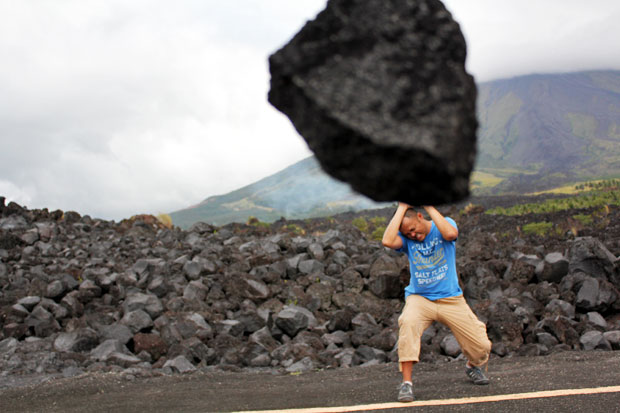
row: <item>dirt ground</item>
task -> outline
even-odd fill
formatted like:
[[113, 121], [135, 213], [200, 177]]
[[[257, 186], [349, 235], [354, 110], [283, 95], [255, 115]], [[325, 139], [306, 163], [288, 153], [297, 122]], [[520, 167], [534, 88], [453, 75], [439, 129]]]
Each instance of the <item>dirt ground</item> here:
[[[396, 364], [319, 371], [296, 375], [278, 375], [270, 373], [254, 373], [202, 372], [145, 379], [130, 379], [118, 374], [88, 374], [36, 384], [13, 383], [13, 387], [0, 390], [0, 412], [134, 412], [138, 411], [159, 412], [213, 412], [341, 406], [394, 402], [400, 379]], [[475, 386], [468, 381], [464, 373], [462, 360], [435, 364], [417, 364], [414, 373], [414, 393], [417, 400], [425, 400], [482, 396], [550, 390], [600, 387], [620, 385], [620, 351], [607, 352], [566, 352], [543, 357], [492, 358], [489, 368], [490, 386]], [[424, 411], [481, 411], [496, 412], [557, 411], [620, 412], [620, 392], [603, 394], [450, 406], [424, 407]]]

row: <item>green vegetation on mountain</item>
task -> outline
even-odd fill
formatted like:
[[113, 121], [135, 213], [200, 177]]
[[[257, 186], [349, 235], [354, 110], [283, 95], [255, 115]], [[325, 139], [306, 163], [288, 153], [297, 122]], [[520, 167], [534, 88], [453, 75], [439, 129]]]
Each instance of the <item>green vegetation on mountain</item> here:
[[[547, 199], [542, 202], [528, 203], [515, 205], [507, 208], [503, 207], [496, 207], [485, 212], [489, 214], [512, 215], [521, 215], [533, 213], [546, 213], [572, 209], [583, 209], [597, 207], [605, 207], [611, 205], [620, 205], [620, 180], [615, 179], [606, 181], [592, 182], [588, 182], [581, 184], [575, 186], [575, 190], [579, 191], [575, 196]], [[579, 220], [583, 221], [583, 217]]]
[[473, 193], [486, 194], [521, 194], [550, 189], [570, 183], [601, 178], [620, 177], [620, 71], [592, 71], [565, 74], [531, 75], [483, 83], [479, 85], [478, 113], [480, 124], [478, 135], [478, 156], [472, 183]]
[[299, 219], [331, 215], [343, 212], [376, 208], [384, 206], [352, 191], [347, 184], [335, 180], [322, 171], [315, 157], [309, 157], [277, 173], [248, 186], [224, 195], [210, 197], [195, 206], [171, 213], [174, 224], [184, 229], [201, 220], [218, 226], [231, 222], [246, 222], [250, 216], [264, 222], [273, 222], [283, 217], [287, 219]]

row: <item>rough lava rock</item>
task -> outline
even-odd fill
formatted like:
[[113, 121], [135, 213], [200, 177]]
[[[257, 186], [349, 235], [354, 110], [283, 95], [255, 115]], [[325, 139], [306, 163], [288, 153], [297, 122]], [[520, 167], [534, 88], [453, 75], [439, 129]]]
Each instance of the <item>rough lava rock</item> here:
[[475, 109], [477, 91], [473, 77], [465, 71], [466, 45], [459, 26], [439, 0], [360, 0], [346, 1], [330, 0], [325, 9], [313, 21], [309, 21], [292, 40], [269, 58], [271, 85], [268, 98], [271, 104], [287, 115], [314, 153], [325, 171], [337, 179], [347, 182], [357, 191], [377, 201], [401, 200], [413, 204], [440, 204], [464, 199], [469, 193], [468, 184], [475, 157], [477, 123]]
[[[189, 231], [159, 227], [148, 217], [114, 223], [63, 211], [31, 210], [13, 204], [2, 209], [0, 219], [26, 224], [0, 229], [0, 239], [23, 239], [25, 234], [37, 232], [40, 238], [31, 246], [24, 242], [0, 244], [0, 369], [2, 377], [29, 374], [70, 375], [92, 372], [115, 372], [146, 377], [192, 371], [256, 369], [295, 372], [309, 369], [365, 366], [397, 360], [398, 318], [403, 307], [403, 284], [397, 284], [399, 274], [409, 274], [406, 256], [384, 248], [350, 223], [357, 214], [346, 214], [324, 219], [294, 221], [303, 234], [290, 230], [292, 222], [284, 220], [262, 227], [234, 223], [217, 229], [199, 224]], [[563, 231], [553, 231], [553, 238], [524, 237], [515, 228], [528, 222], [541, 220], [540, 216], [511, 217], [449, 213], [457, 220], [460, 232], [456, 259], [466, 298], [480, 319], [486, 323], [495, 356], [538, 355], [570, 350], [620, 350], [620, 292], [617, 287], [620, 247], [620, 208], [612, 206], [604, 220], [606, 231], [599, 231], [599, 223], [578, 239]], [[426, 363], [460, 357], [458, 345], [445, 327], [435, 323], [424, 332], [422, 358]], [[535, 273], [535, 267], [561, 262], [558, 274], [543, 282]], [[201, 271], [189, 274], [184, 267], [187, 262], [199, 263]], [[567, 222], [560, 214], [545, 216], [556, 225]], [[388, 219], [394, 211], [390, 208], [376, 213]]]

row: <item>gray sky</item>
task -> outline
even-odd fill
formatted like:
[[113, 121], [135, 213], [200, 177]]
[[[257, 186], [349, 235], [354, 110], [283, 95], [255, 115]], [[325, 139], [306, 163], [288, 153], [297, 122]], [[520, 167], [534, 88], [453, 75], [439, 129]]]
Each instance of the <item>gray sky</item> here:
[[[0, 0], [0, 194], [27, 207], [71, 210], [101, 218], [118, 220], [135, 214], [169, 212], [197, 203], [209, 196], [227, 193], [280, 170], [312, 154], [286, 118], [270, 106], [266, 99], [269, 83], [267, 58], [325, 6], [326, 0], [178, 0], [174, 2], [159, 0]], [[611, 0], [445, 0], [445, 4], [460, 24], [468, 43], [468, 70], [480, 81], [533, 73], [620, 68], [620, 1]]]

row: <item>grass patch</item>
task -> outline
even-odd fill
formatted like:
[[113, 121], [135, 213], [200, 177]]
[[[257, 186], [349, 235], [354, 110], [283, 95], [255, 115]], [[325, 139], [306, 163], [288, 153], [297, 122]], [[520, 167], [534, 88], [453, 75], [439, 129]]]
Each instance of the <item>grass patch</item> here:
[[587, 226], [591, 225], [593, 222], [593, 218], [591, 215], [581, 214], [576, 214], [578, 215], [573, 215], [573, 218], [581, 223], [582, 225]]
[[377, 241], [381, 241], [383, 237], [384, 231], [385, 233], [386, 226], [378, 226], [372, 231], [371, 235], [371, 239]]
[[367, 233], [369, 229], [368, 223], [364, 217], [357, 217], [352, 220], [352, 225], [359, 229], [362, 232]]
[[501, 207], [494, 208], [486, 211], [487, 214], [496, 215], [504, 215], [517, 216], [532, 213], [547, 213], [573, 209], [606, 208], [610, 205], [620, 206], [620, 181], [616, 179], [592, 183], [584, 184], [584, 186], [578, 185], [575, 187], [580, 191], [584, 191], [589, 188], [587, 192], [581, 192], [574, 196], [558, 199], [550, 199], [536, 203], [529, 203], [516, 205], [507, 208]]
[[387, 219], [384, 217], [375, 217], [369, 218], [365, 216], [360, 216], [362, 217], [357, 217], [352, 220], [351, 224], [365, 234], [367, 238], [376, 241], [381, 241], [383, 237], [385, 231]]
[[472, 190], [480, 188], [488, 188], [493, 187], [497, 185], [505, 179], [489, 172], [475, 171], [471, 174], [470, 181], [470, 189]]
[[548, 235], [552, 232], [553, 228], [553, 223], [549, 222], [536, 222], [534, 223], [529, 223], [524, 225], [522, 229], [524, 234], [529, 235], [533, 235], [544, 236]]
[[303, 228], [296, 224], [288, 224], [285, 228], [287, 231], [295, 235], [304, 235], [306, 231]]

